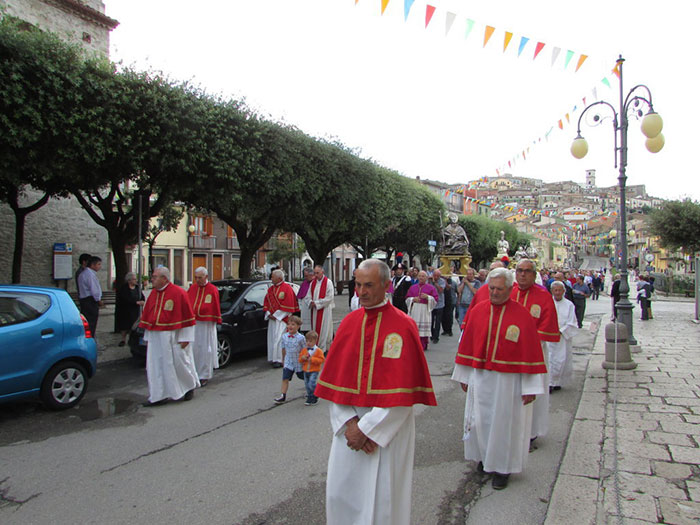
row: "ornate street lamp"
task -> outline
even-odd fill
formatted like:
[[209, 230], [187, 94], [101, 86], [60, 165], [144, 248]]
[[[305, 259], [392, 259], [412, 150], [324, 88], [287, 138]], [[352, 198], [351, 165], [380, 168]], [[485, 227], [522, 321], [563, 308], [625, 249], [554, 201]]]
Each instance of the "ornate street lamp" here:
[[[578, 159], [583, 158], [588, 151], [588, 144], [581, 134], [581, 122], [583, 117], [591, 108], [602, 105], [612, 110], [615, 139], [615, 167], [619, 168], [620, 216], [620, 236], [619, 243], [622, 254], [619, 263], [621, 276], [620, 289], [620, 299], [617, 304], [619, 320], [627, 326], [629, 344], [634, 345], [638, 344], [633, 336], [632, 305], [629, 300], [629, 288], [627, 266], [627, 232], [625, 187], [626, 183], [628, 117], [631, 114], [640, 119], [643, 113], [640, 107], [645, 105], [649, 110], [643, 117], [641, 125], [642, 132], [646, 137], [646, 149], [655, 154], [663, 148], [664, 138], [661, 133], [663, 122], [660, 116], [654, 111], [651, 93], [647, 86], [641, 84], [634, 87], [625, 96], [623, 90], [623, 65], [624, 59], [620, 56], [616, 62], [619, 73], [619, 112], [607, 101], [597, 101], [587, 106], [579, 117], [576, 137], [571, 146], [571, 154]], [[596, 126], [603, 118], [596, 113], [593, 118]]]

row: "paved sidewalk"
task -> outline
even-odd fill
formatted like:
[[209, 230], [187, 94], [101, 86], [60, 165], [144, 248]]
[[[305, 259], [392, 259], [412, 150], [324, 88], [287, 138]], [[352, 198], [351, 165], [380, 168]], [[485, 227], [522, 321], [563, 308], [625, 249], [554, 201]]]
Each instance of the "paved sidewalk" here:
[[545, 523], [551, 525], [566, 523], [585, 524], [641, 524], [645, 523], [700, 524], [700, 339], [700, 326], [692, 323], [694, 304], [686, 301], [660, 301], [653, 303], [654, 320], [641, 322], [635, 309], [634, 333], [642, 350], [632, 358], [639, 365], [633, 370], [604, 370], [605, 338], [602, 326], [587, 369], [583, 392], [552, 496]]

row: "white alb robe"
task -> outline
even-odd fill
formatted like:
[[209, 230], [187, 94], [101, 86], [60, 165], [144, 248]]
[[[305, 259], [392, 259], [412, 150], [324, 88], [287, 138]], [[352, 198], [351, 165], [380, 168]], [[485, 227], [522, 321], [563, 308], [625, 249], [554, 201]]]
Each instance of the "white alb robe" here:
[[[542, 392], [532, 404], [532, 420], [530, 438], [533, 439], [546, 436], [548, 432], [549, 414], [549, 372], [537, 375], [542, 382]], [[547, 342], [540, 341], [545, 365], [549, 371], [548, 355]]]
[[558, 316], [558, 321], [561, 338], [559, 342], [548, 342], [547, 346], [549, 357], [549, 386], [564, 386], [571, 381], [572, 371], [572, 354], [573, 338], [578, 331], [577, 323], [574, 304], [565, 298], [559, 301], [554, 301]]
[[[298, 303], [302, 321], [302, 325], [300, 330], [304, 332], [308, 331], [312, 329], [311, 318], [310, 303], [306, 302], [303, 298], [297, 301]], [[307, 290], [307, 296], [311, 292]]]
[[218, 344], [217, 337], [216, 322], [206, 321], [197, 321], [195, 327], [195, 332], [193, 348], [193, 356], [196, 369], [199, 379], [210, 380], [213, 375], [213, 369], [218, 368]]
[[523, 405], [522, 395], [534, 394], [539, 395], [543, 393], [542, 374], [529, 374], [503, 373], [456, 364], [451, 379], [468, 385], [465, 407], [464, 424], [464, 440], [465, 460], [482, 461], [485, 471], [505, 474], [521, 472], [527, 463], [532, 413], [532, 404]]
[[431, 337], [431, 324], [432, 320], [431, 315], [432, 310], [435, 308], [436, 304], [434, 297], [428, 295], [428, 303], [420, 303], [413, 300], [417, 297], [411, 297], [406, 299], [406, 303], [409, 315], [416, 323], [420, 337]]
[[282, 354], [281, 339], [287, 328], [287, 325], [283, 319], [290, 315], [288, 312], [284, 312], [281, 310], [277, 310], [274, 314], [269, 316], [268, 320], [267, 335], [267, 346], [268, 362], [277, 363], [282, 363]]
[[[327, 352], [333, 338], [333, 319], [332, 310], [334, 307], [334, 289], [333, 284], [330, 279], [324, 278], [321, 283], [318, 283], [313, 291], [311, 285], [304, 300], [310, 308], [313, 328], [319, 335], [317, 346]], [[320, 327], [316, 326], [316, 316], [319, 311], [323, 311], [322, 323]], [[323, 286], [326, 286], [325, 297], [321, 298], [319, 297], [321, 293]], [[312, 302], [316, 307], [311, 309]]]
[[[195, 337], [195, 326], [191, 326], [180, 329], [167, 331], [145, 331], [144, 338], [148, 343], [146, 367], [149, 390], [149, 402], [153, 403], [168, 398], [176, 400], [181, 398], [189, 391], [200, 385], [192, 354], [192, 343]], [[179, 346], [180, 342], [190, 342], [184, 349]]]
[[[341, 405], [330, 402], [330, 413], [333, 438], [329, 457], [326, 492], [327, 523], [334, 525], [405, 525], [410, 523], [411, 495], [415, 440], [415, 421], [413, 407], [372, 408]], [[356, 416], [360, 418], [358, 425], [361, 431], [379, 445], [372, 454], [350, 449], [345, 438], [346, 422]]]

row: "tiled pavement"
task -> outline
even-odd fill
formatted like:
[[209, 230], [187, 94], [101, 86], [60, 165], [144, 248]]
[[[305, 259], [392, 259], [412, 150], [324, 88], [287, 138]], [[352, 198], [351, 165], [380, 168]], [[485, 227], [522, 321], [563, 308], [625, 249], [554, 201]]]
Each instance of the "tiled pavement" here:
[[588, 367], [582, 396], [556, 483], [545, 523], [551, 525], [566, 523], [587, 524], [641, 524], [645, 523], [700, 524], [700, 350], [700, 326], [692, 322], [694, 304], [686, 302], [654, 302], [654, 320], [642, 322], [635, 318], [634, 329], [641, 351], [632, 355], [637, 367], [633, 370], [604, 370], [601, 365], [605, 356], [605, 338], [601, 329]]

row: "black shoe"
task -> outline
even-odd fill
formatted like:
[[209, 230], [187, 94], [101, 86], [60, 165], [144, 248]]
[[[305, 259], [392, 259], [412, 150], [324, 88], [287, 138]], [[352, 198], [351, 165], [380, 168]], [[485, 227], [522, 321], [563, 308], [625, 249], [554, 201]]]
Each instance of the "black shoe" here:
[[558, 391], [561, 390], [561, 386], [554, 386], [553, 389], [554, 391]]
[[151, 402], [149, 401], [142, 403], [143, 408], [144, 407], [153, 407], [162, 405], [166, 404], [168, 400], [167, 399], [163, 399], [155, 402]]
[[207, 385], [209, 381], [208, 379], [201, 379], [200, 382], [201, 387], [203, 387]]
[[282, 363], [278, 362], [273, 362], [272, 365], [273, 368], [281, 368], [283, 366]]
[[538, 438], [536, 437], [530, 439], [529, 448], [529, 452], [534, 452], [532, 451], [537, 450], [537, 446], [535, 444], [535, 440]]
[[477, 467], [477, 472], [480, 473], [484, 473], [484, 469], [483, 462], [479, 461]]
[[492, 488], [495, 490], [502, 490], [506, 488], [508, 484], [509, 478], [509, 474], [494, 473], [492, 481]]
[[185, 393], [185, 394], [183, 397], [184, 401], [189, 401], [193, 399], [194, 395], [194, 389], [192, 389]]
[[549, 394], [553, 394], [551, 393], [554, 391], [554, 387], [553, 386], [549, 386]]
[[452, 337], [454, 335], [452, 334], [454, 333], [450, 332], [445, 335]]
[[118, 344], [119, 347], [121, 347], [125, 346], [125, 342], [124, 341], [120, 341]]
[[286, 394], [281, 394], [281, 395], [274, 399], [275, 404], [281, 404], [285, 402], [286, 400]]

